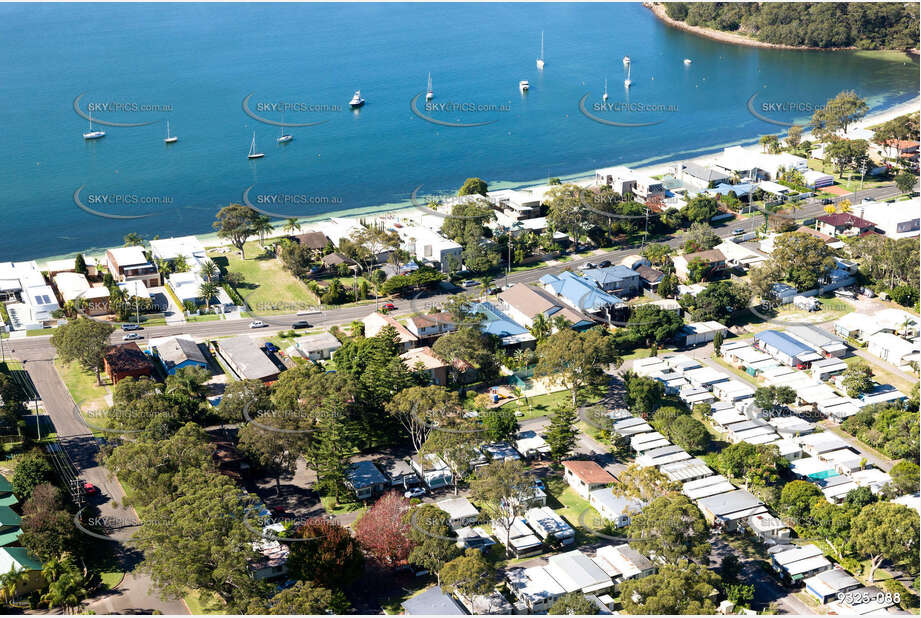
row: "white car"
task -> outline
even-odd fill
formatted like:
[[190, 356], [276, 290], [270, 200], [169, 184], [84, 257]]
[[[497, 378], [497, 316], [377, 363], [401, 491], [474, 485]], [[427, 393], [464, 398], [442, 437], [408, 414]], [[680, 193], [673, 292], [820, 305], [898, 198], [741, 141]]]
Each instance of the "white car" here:
[[260, 328], [267, 327], [267, 324], [262, 321], [258, 320], [255, 320], [249, 324], [249, 328]]
[[421, 487], [418, 487], [407, 490], [404, 494], [404, 498], [415, 498], [423, 496], [426, 494], [426, 490]]
[[138, 340], [143, 338], [143, 336], [135, 332], [130, 332], [132, 333], [125, 334], [122, 338], [123, 341], [127, 341]]

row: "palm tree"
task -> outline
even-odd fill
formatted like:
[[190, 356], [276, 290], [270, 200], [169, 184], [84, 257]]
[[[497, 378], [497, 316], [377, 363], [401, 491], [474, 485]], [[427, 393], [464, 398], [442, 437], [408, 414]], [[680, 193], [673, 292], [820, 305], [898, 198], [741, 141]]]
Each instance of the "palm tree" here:
[[138, 246], [143, 245], [143, 240], [139, 234], [133, 232], [124, 236], [124, 247]]
[[489, 287], [493, 280], [492, 276], [485, 274], [480, 277], [479, 281], [483, 289], [482, 292], [483, 295], [487, 295]]
[[201, 263], [201, 273], [209, 282], [217, 279], [220, 273], [220, 269], [212, 260], [208, 259]]
[[296, 231], [300, 231], [301, 227], [296, 217], [292, 217], [285, 220], [284, 231], [292, 234]]
[[254, 231], [259, 235], [260, 241], [260, 245], [264, 245], [265, 235], [274, 229], [268, 216], [263, 215], [259, 215], [254, 224]]
[[212, 298], [217, 292], [219, 288], [217, 284], [209, 280], [202, 283], [199, 288], [199, 294], [203, 299], [206, 305], [206, 310], [210, 312], [210, 302]]
[[167, 376], [166, 380], [167, 392], [178, 392], [183, 394], [191, 399], [195, 399], [204, 392], [204, 385], [211, 375], [205, 369], [198, 367], [186, 367], [176, 372], [175, 374]]
[[48, 591], [41, 597], [42, 601], [48, 603], [48, 608], [61, 607], [65, 613], [70, 613], [70, 610], [79, 607], [82, 600], [87, 594], [82, 575], [74, 568], [70, 568], [49, 584]]
[[560, 331], [565, 330], [571, 326], [571, 322], [562, 315], [560, 315], [553, 317], [551, 321], [554, 331]]
[[551, 325], [545, 314], [539, 312], [532, 321], [532, 326], [528, 328], [530, 332], [534, 337], [539, 345], [550, 333], [551, 329]]
[[11, 605], [17, 596], [17, 591], [21, 585], [25, 584], [28, 578], [28, 573], [24, 570], [16, 571], [14, 566], [11, 566], [9, 571], [0, 575], [0, 587], [4, 601], [7, 605]]

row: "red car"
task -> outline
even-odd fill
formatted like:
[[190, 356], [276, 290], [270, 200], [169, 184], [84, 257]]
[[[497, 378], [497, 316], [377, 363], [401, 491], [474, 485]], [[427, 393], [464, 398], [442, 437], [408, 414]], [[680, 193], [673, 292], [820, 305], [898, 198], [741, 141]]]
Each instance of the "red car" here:
[[384, 310], [391, 311], [396, 309], [396, 306], [392, 303], [386, 303], [382, 305], [382, 309]]
[[84, 490], [87, 495], [95, 495], [99, 493], [99, 488], [89, 482], [84, 482], [83, 485]]

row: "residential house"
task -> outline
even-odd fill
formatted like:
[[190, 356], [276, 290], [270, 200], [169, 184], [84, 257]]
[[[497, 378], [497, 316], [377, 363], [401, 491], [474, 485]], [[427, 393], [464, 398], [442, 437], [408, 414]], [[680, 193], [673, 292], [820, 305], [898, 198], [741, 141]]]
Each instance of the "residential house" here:
[[515, 613], [513, 605], [498, 591], [494, 590], [487, 594], [468, 596], [458, 590], [455, 593], [458, 599], [467, 611], [473, 615], [510, 615]]
[[708, 522], [715, 526], [731, 532], [738, 529], [740, 522], [746, 522], [750, 516], [768, 511], [762, 502], [747, 491], [738, 488], [737, 490], [705, 497], [697, 500], [698, 505]]
[[767, 512], [763, 512], [749, 517], [747, 523], [749, 528], [756, 536], [769, 545], [789, 541], [791, 533], [790, 528], [780, 519], [771, 515]]
[[[47, 260], [39, 270], [47, 272], [49, 277], [53, 278], [60, 273], [72, 273], [76, 271], [75, 257], [52, 260]], [[96, 258], [88, 255], [84, 255], [84, 262], [87, 268], [87, 275], [91, 277], [96, 277], [98, 272]]]
[[917, 344], [911, 342], [896, 335], [888, 333], [881, 332], [873, 335], [868, 339], [868, 352], [881, 359], [899, 368], [907, 367], [909, 361], [917, 361]]
[[351, 463], [346, 473], [346, 484], [355, 494], [358, 499], [368, 499], [375, 495], [382, 493], [390, 487], [390, 481], [377, 467], [372, 461], [364, 460]]
[[728, 267], [735, 267], [747, 270], [753, 267], [761, 265], [768, 260], [768, 256], [760, 252], [754, 250], [745, 245], [729, 240], [725, 240], [713, 248], [719, 251], [725, 256]]
[[544, 547], [540, 539], [528, 525], [523, 517], [517, 517], [513, 519], [507, 535], [504, 523], [504, 519], [491, 522], [493, 533], [506, 548], [517, 558], [541, 553]]
[[687, 162], [680, 165], [679, 179], [695, 187], [702, 189], [707, 189], [721, 183], [728, 183], [730, 180], [730, 175], [718, 169], [692, 162]]
[[755, 345], [760, 349], [782, 364], [790, 367], [807, 368], [811, 362], [820, 360], [824, 357], [817, 353], [814, 348], [796, 339], [785, 333], [770, 329], [756, 334], [754, 338]]
[[635, 185], [633, 192], [635, 196], [644, 200], [647, 204], [652, 202], [664, 200], [666, 193], [665, 187], [661, 181], [645, 176], [639, 175], [635, 177]]
[[618, 528], [626, 526], [630, 523], [631, 516], [641, 511], [643, 506], [641, 501], [631, 498], [615, 495], [609, 486], [594, 490], [589, 493], [589, 504], [599, 513], [602, 518]]
[[376, 460], [376, 465], [385, 475], [389, 480], [391, 487], [407, 489], [411, 486], [419, 484], [420, 480], [412, 465], [406, 460], [394, 457], [385, 456]]
[[439, 233], [426, 227], [411, 225], [403, 225], [394, 229], [400, 237], [404, 249], [420, 261], [429, 264], [434, 263], [438, 265], [443, 273], [447, 273], [458, 269], [462, 263], [462, 257], [463, 247], [458, 243], [443, 236]]
[[591, 491], [612, 485], [615, 481], [614, 477], [594, 461], [582, 460], [567, 460], [562, 463], [564, 470], [564, 477], [570, 486], [584, 499], [589, 499]]
[[721, 333], [725, 336], [728, 332], [728, 328], [720, 323], [715, 321], [706, 321], [704, 322], [696, 322], [683, 325], [676, 334], [675, 338], [678, 343], [683, 346], [688, 347], [710, 342], [714, 340], [717, 332]]
[[421, 371], [433, 385], [446, 385], [448, 381], [448, 372], [449, 364], [435, 354], [431, 347], [425, 346], [426, 347], [412, 348], [399, 356], [410, 371]]
[[5, 573], [15, 572], [17, 573], [26, 572], [21, 581], [17, 582], [14, 597], [20, 597], [36, 591], [47, 585], [42, 573], [43, 564], [23, 547], [0, 547], [0, 572]]
[[524, 614], [539, 614], [546, 613], [557, 600], [566, 593], [565, 589], [551, 574], [548, 566], [535, 566], [530, 568], [514, 567], [506, 570], [506, 578], [509, 584], [509, 588], [517, 600], [516, 605], [517, 613]]
[[661, 465], [658, 470], [670, 480], [676, 482], [683, 482], [695, 480], [713, 475], [713, 471], [701, 460], [697, 458], [692, 458]]
[[594, 181], [595, 185], [607, 185], [617, 194], [623, 195], [635, 193], [636, 182], [635, 178], [636, 176], [635, 172], [624, 166], [617, 166], [613, 167], [605, 168], [595, 170]]
[[509, 461], [522, 459], [520, 453], [510, 444], [506, 442], [495, 442], [484, 444], [479, 447], [480, 451], [491, 461]]
[[106, 260], [109, 272], [117, 282], [141, 281], [146, 287], [157, 287], [161, 285], [161, 280], [159, 272], [154, 264], [147, 257], [143, 249], [137, 246], [108, 249], [106, 253]]
[[549, 454], [550, 450], [550, 446], [542, 436], [533, 430], [527, 430], [519, 433], [516, 438], [515, 449], [526, 459], [538, 458]]
[[791, 325], [786, 328], [786, 332], [794, 338], [815, 349], [828, 358], [841, 358], [847, 355], [848, 348], [843, 340], [820, 328], [810, 325], [802, 324], [800, 325]]
[[503, 347], [514, 346], [522, 346], [531, 342], [535, 341], [535, 337], [523, 326], [514, 321], [491, 303], [486, 301], [475, 303], [471, 308], [472, 312], [481, 314], [484, 318], [480, 325], [482, 332], [499, 338], [500, 343]]
[[590, 269], [581, 273], [584, 278], [594, 282], [598, 287], [606, 292], [622, 297], [632, 297], [641, 293], [642, 285], [639, 273], [622, 265], [615, 265], [610, 267]]
[[673, 257], [672, 261], [675, 268], [675, 273], [680, 279], [685, 281], [689, 280], [690, 272], [690, 265], [693, 263], [701, 263], [706, 269], [706, 273], [711, 276], [725, 269], [727, 265], [725, 256], [719, 249], [711, 249]]
[[445, 333], [453, 332], [457, 327], [456, 321], [447, 311], [418, 316], [413, 316], [407, 319], [406, 327], [408, 331], [420, 339], [433, 339]]
[[242, 380], [254, 379], [269, 383], [275, 381], [278, 377], [280, 370], [269, 358], [260, 346], [247, 335], [243, 335], [214, 342], [219, 355], [234, 373], [237, 378]]
[[403, 614], [410, 615], [432, 616], [437, 615], [467, 615], [462, 606], [452, 597], [444, 593], [439, 586], [434, 586], [402, 602]]
[[168, 338], [160, 338], [150, 341], [148, 346], [152, 355], [159, 359], [164, 368], [169, 375], [174, 375], [180, 370], [187, 367], [197, 367], [208, 369], [209, 363], [199, 346], [189, 335], [179, 335]]
[[607, 545], [600, 548], [596, 551], [595, 562], [604, 569], [607, 575], [612, 578], [614, 584], [618, 586], [625, 581], [644, 578], [655, 573], [655, 566], [649, 559], [627, 544]]
[[625, 304], [621, 298], [603, 291], [592, 282], [569, 271], [564, 271], [556, 275], [552, 274], [545, 275], [538, 280], [548, 292], [559, 298], [570, 307], [587, 314], [596, 315], [600, 314], [606, 315], [609, 310]]
[[775, 553], [770, 557], [773, 568], [787, 580], [796, 583], [833, 568], [832, 563], [826, 558], [819, 547], [811, 543], [806, 545], [794, 547], [788, 550]]
[[103, 361], [104, 370], [111, 382], [115, 384], [127, 377], [151, 377], [153, 373], [153, 365], [150, 359], [134, 341], [118, 345], [109, 346], [104, 354]]
[[834, 213], [821, 216], [816, 219], [816, 229], [821, 232], [831, 236], [859, 236], [874, 229], [875, 225], [872, 221], [867, 220], [850, 213]]
[[[328, 220], [324, 221], [317, 225], [318, 230], [322, 233], [336, 246], [341, 248], [343, 241], [351, 241], [355, 235], [362, 233], [365, 229], [361, 224], [351, 219], [333, 217]], [[379, 259], [384, 256], [378, 256]]]
[[551, 556], [547, 560], [547, 569], [551, 576], [563, 587], [566, 592], [582, 592], [583, 594], [607, 592], [613, 588], [613, 581], [598, 564], [581, 551], [577, 549], [567, 552]]
[[453, 475], [448, 466], [437, 454], [431, 453], [423, 454], [418, 454], [413, 456], [410, 461], [412, 467], [416, 473], [427, 487], [431, 489], [435, 489], [447, 486], [453, 482]]
[[456, 498], [446, 499], [435, 503], [436, 508], [437, 507], [448, 515], [448, 523], [452, 530], [455, 530], [476, 524], [479, 521], [480, 513], [466, 497], [458, 497]]
[[7, 546], [17, 544], [22, 534], [21, 526], [22, 522], [21, 518], [10, 506], [0, 505], [0, 546]]
[[311, 231], [305, 233], [292, 236], [292, 237], [299, 245], [307, 248], [316, 253], [324, 251], [330, 241], [322, 231]]
[[287, 560], [290, 553], [290, 543], [283, 543], [277, 540], [278, 535], [284, 531], [284, 525], [280, 523], [264, 526], [262, 538], [252, 543], [252, 548], [260, 556], [248, 565], [255, 579], [260, 580], [268, 580], [288, 575]]
[[771, 154], [763, 153], [738, 146], [724, 148], [723, 152], [712, 161], [712, 166], [729, 174], [736, 174], [754, 179], [762, 178], [775, 179], [785, 170], [794, 169], [804, 173], [808, 168], [806, 159], [787, 153]]
[[0, 506], [10, 507], [15, 506], [19, 502], [13, 491], [13, 487], [10, 481], [0, 473]]
[[458, 540], [456, 545], [464, 549], [477, 549], [482, 551], [496, 544], [495, 541], [482, 527], [476, 526], [468, 526], [454, 530]]
[[289, 357], [294, 358], [305, 358], [312, 361], [329, 360], [335, 352], [341, 347], [341, 343], [335, 336], [328, 332], [324, 332], [318, 334], [308, 335], [300, 337], [290, 346], [285, 350]]
[[640, 277], [640, 281], [644, 287], [653, 291], [657, 289], [660, 282], [664, 276], [663, 272], [649, 266], [641, 265], [634, 268]]
[[518, 283], [499, 294], [502, 309], [517, 323], [529, 328], [533, 326], [535, 317], [540, 314], [549, 320], [559, 317], [565, 318], [574, 329], [584, 328], [595, 324], [592, 320], [578, 312], [568, 307], [556, 297], [544, 290], [522, 283]]
[[339, 252], [332, 252], [322, 257], [320, 261], [324, 268], [329, 271], [337, 271], [340, 265], [347, 265], [351, 270], [355, 270], [359, 267], [356, 261]]
[[688, 481], [682, 485], [682, 493], [693, 501], [695, 501], [712, 496], [728, 493], [736, 490], [736, 487], [722, 475], [714, 475], [692, 481]]
[[524, 515], [526, 521], [542, 540], [546, 541], [552, 536], [563, 546], [570, 545], [575, 542], [575, 530], [565, 520], [548, 506], [530, 508]]
[[365, 337], [373, 337], [380, 333], [385, 327], [389, 326], [393, 328], [396, 332], [401, 351], [405, 352], [417, 345], [418, 337], [412, 333], [405, 327], [392, 317], [378, 312], [367, 315], [362, 319]]
[[208, 259], [205, 248], [196, 236], [184, 236], [184, 237], [150, 240], [151, 255], [154, 260], [158, 260], [174, 264], [181, 258], [192, 273], [199, 273], [204, 263]]
[[518, 190], [514, 189], [504, 189], [487, 192], [486, 198], [505, 215], [515, 220], [524, 220], [539, 216], [541, 203], [550, 186], [544, 186]]
[[110, 291], [104, 286], [92, 287], [84, 274], [69, 272], [61, 272], [53, 276], [54, 283], [64, 303], [73, 302], [79, 305], [79, 310], [89, 316], [97, 316], [109, 313], [109, 305]]
[[908, 200], [889, 203], [881, 202], [862, 202], [856, 210], [861, 217], [873, 222], [876, 230], [882, 233], [889, 238], [896, 240], [906, 238], [917, 237], [921, 231], [921, 197]]
[[648, 450], [643, 455], [636, 457], [636, 465], [640, 467], [656, 467], [675, 462], [691, 459], [691, 456], [679, 446], [671, 445]]

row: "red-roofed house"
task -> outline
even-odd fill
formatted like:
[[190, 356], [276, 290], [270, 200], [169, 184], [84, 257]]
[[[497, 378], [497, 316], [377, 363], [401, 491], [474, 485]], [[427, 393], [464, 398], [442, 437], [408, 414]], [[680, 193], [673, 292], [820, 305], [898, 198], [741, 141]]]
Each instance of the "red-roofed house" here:
[[875, 225], [874, 223], [850, 213], [835, 213], [818, 217], [816, 223], [816, 229], [821, 232], [833, 236], [858, 236], [874, 229]]
[[562, 462], [564, 475], [570, 486], [574, 488], [579, 495], [588, 500], [591, 491], [611, 485], [615, 482], [615, 478], [594, 461], [582, 460], [570, 460]]
[[111, 346], [104, 353], [104, 370], [113, 384], [117, 384], [121, 380], [127, 377], [151, 376], [153, 372], [153, 365], [150, 359], [139, 347], [135, 342]]
[[405, 327], [393, 318], [387, 315], [375, 312], [362, 319], [365, 329], [365, 337], [373, 337], [380, 333], [385, 327], [390, 326], [396, 331], [401, 350], [405, 352], [415, 347], [419, 339]]

